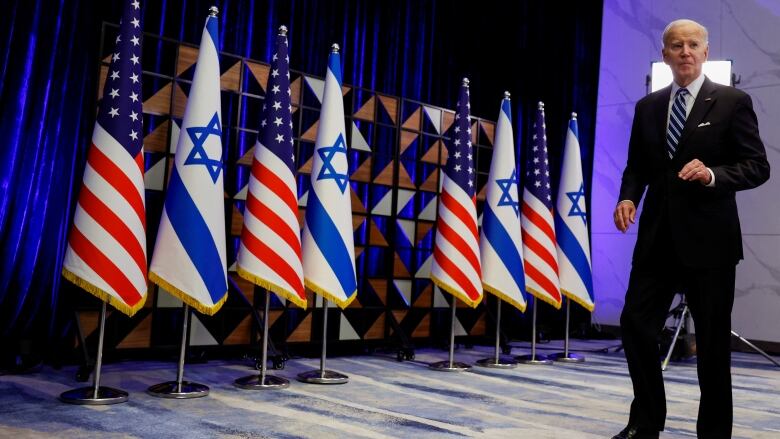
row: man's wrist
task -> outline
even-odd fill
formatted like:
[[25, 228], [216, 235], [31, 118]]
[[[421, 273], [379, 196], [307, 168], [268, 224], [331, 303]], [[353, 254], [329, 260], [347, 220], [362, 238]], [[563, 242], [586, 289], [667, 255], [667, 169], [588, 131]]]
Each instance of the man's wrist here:
[[629, 203], [632, 205], [630, 206], [635, 206], [634, 202], [633, 201], [629, 199], [624, 199], [626, 200], [620, 200], [617, 204]]

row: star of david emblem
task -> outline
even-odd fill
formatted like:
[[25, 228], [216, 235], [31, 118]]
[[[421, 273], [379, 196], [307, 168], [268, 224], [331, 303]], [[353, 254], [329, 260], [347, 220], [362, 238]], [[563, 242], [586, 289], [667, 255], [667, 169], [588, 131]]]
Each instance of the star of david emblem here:
[[218, 114], [215, 112], [213, 117], [207, 125], [202, 127], [188, 127], [186, 130], [193, 144], [193, 147], [183, 165], [202, 165], [206, 167], [214, 183], [216, 182], [222, 169], [222, 164], [221, 159], [210, 159], [205, 150], [204, 144], [210, 135], [215, 135], [221, 138], [221, 129]]
[[517, 186], [518, 179], [516, 170], [513, 169], [512, 173], [509, 178], [503, 179], [496, 179], [496, 183], [502, 191], [497, 206], [510, 206], [514, 209], [516, 216], [519, 216], [519, 201], [513, 200], [512, 196], [509, 192], [513, 184]]
[[348, 177], [345, 172], [344, 174], [339, 173], [335, 170], [332, 162], [336, 155], [340, 153], [344, 154], [346, 160], [346, 146], [342, 135], [340, 133], [333, 146], [320, 147], [317, 151], [323, 161], [322, 166], [316, 180], [322, 180], [331, 179], [335, 180], [341, 192], [344, 193], [348, 184]]
[[572, 201], [572, 205], [568, 213], [568, 217], [576, 216], [580, 216], [584, 224], [586, 224], [586, 213], [583, 206], [582, 208], [579, 203], [581, 199], [584, 201], [585, 192], [584, 191], [584, 184], [583, 182], [577, 192], [566, 192], [567, 197]]

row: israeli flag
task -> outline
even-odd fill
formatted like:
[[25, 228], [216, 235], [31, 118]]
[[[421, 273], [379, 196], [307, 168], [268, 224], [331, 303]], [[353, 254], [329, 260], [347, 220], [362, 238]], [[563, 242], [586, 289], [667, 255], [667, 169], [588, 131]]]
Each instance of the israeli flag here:
[[526, 309], [525, 292], [525, 280], [521, 233], [520, 204], [518, 193], [518, 176], [515, 157], [509, 93], [505, 91], [505, 97], [502, 102], [496, 128], [493, 154], [486, 191], [486, 202], [484, 206], [480, 242], [482, 281], [484, 290], [511, 304], [522, 311]]
[[589, 241], [585, 192], [578, 135], [576, 113], [572, 113], [566, 138], [561, 176], [555, 212], [555, 229], [561, 291], [569, 298], [591, 312], [594, 308], [594, 299]]
[[191, 89], [189, 94], [175, 156], [175, 164], [171, 173], [163, 211], [149, 273], [150, 280], [204, 314], [211, 315], [217, 312], [227, 298], [226, 254], [221, 130], [220, 71], [218, 59], [218, 22], [215, 9], [206, 20]]
[[308, 195], [302, 243], [303, 266], [305, 285], [316, 293], [344, 308], [357, 296], [351, 205], [343, 104], [343, 96], [341, 90], [342, 79], [338, 46], [334, 44], [329, 57], [311, 174], [311, 188]]

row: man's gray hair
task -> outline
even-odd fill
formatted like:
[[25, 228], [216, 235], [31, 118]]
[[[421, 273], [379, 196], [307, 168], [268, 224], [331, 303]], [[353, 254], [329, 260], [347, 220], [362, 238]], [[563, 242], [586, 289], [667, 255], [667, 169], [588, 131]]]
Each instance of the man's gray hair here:
[[662, 37], [662, 42], [664, 47], [666, 47], [668, 35], [672, 29], [678, 26], [691, 24], [699, 28], [702, 34], [705, 44], [708, 44], [708, 31], [706, 27], [695, 21], [688, 19], [679, 19], [671, 22], [666, 26], [663, 32]]

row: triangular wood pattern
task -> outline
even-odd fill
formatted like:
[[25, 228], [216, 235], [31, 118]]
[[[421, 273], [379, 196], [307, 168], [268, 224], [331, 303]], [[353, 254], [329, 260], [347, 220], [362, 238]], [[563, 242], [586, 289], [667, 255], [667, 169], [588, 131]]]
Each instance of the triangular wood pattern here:
[[[270, 72], [270, 66], [249, 61], [247, 61], [246, 65], [264, 92], [266, 89]], [[292, 91], [292, 85], [291, 87], [291, 93]]]
[[393, 122], [393, 123], [397, 123], [398, 105], [398, 101], [396, 98], [385, 96], [379, 96], [379, 100]]
[[145, 136], [143, 145], [146, 152], [150, 152], [165, 153], [168, 145], [168, 133], [170, 126], [170, 121], [166, 120], [160, 124], [150, 133]]
[[374, 121], [375, 109], [376, 105], [376, 101], [373, 95], [353, 116], [354, 118], [367, 121]]

